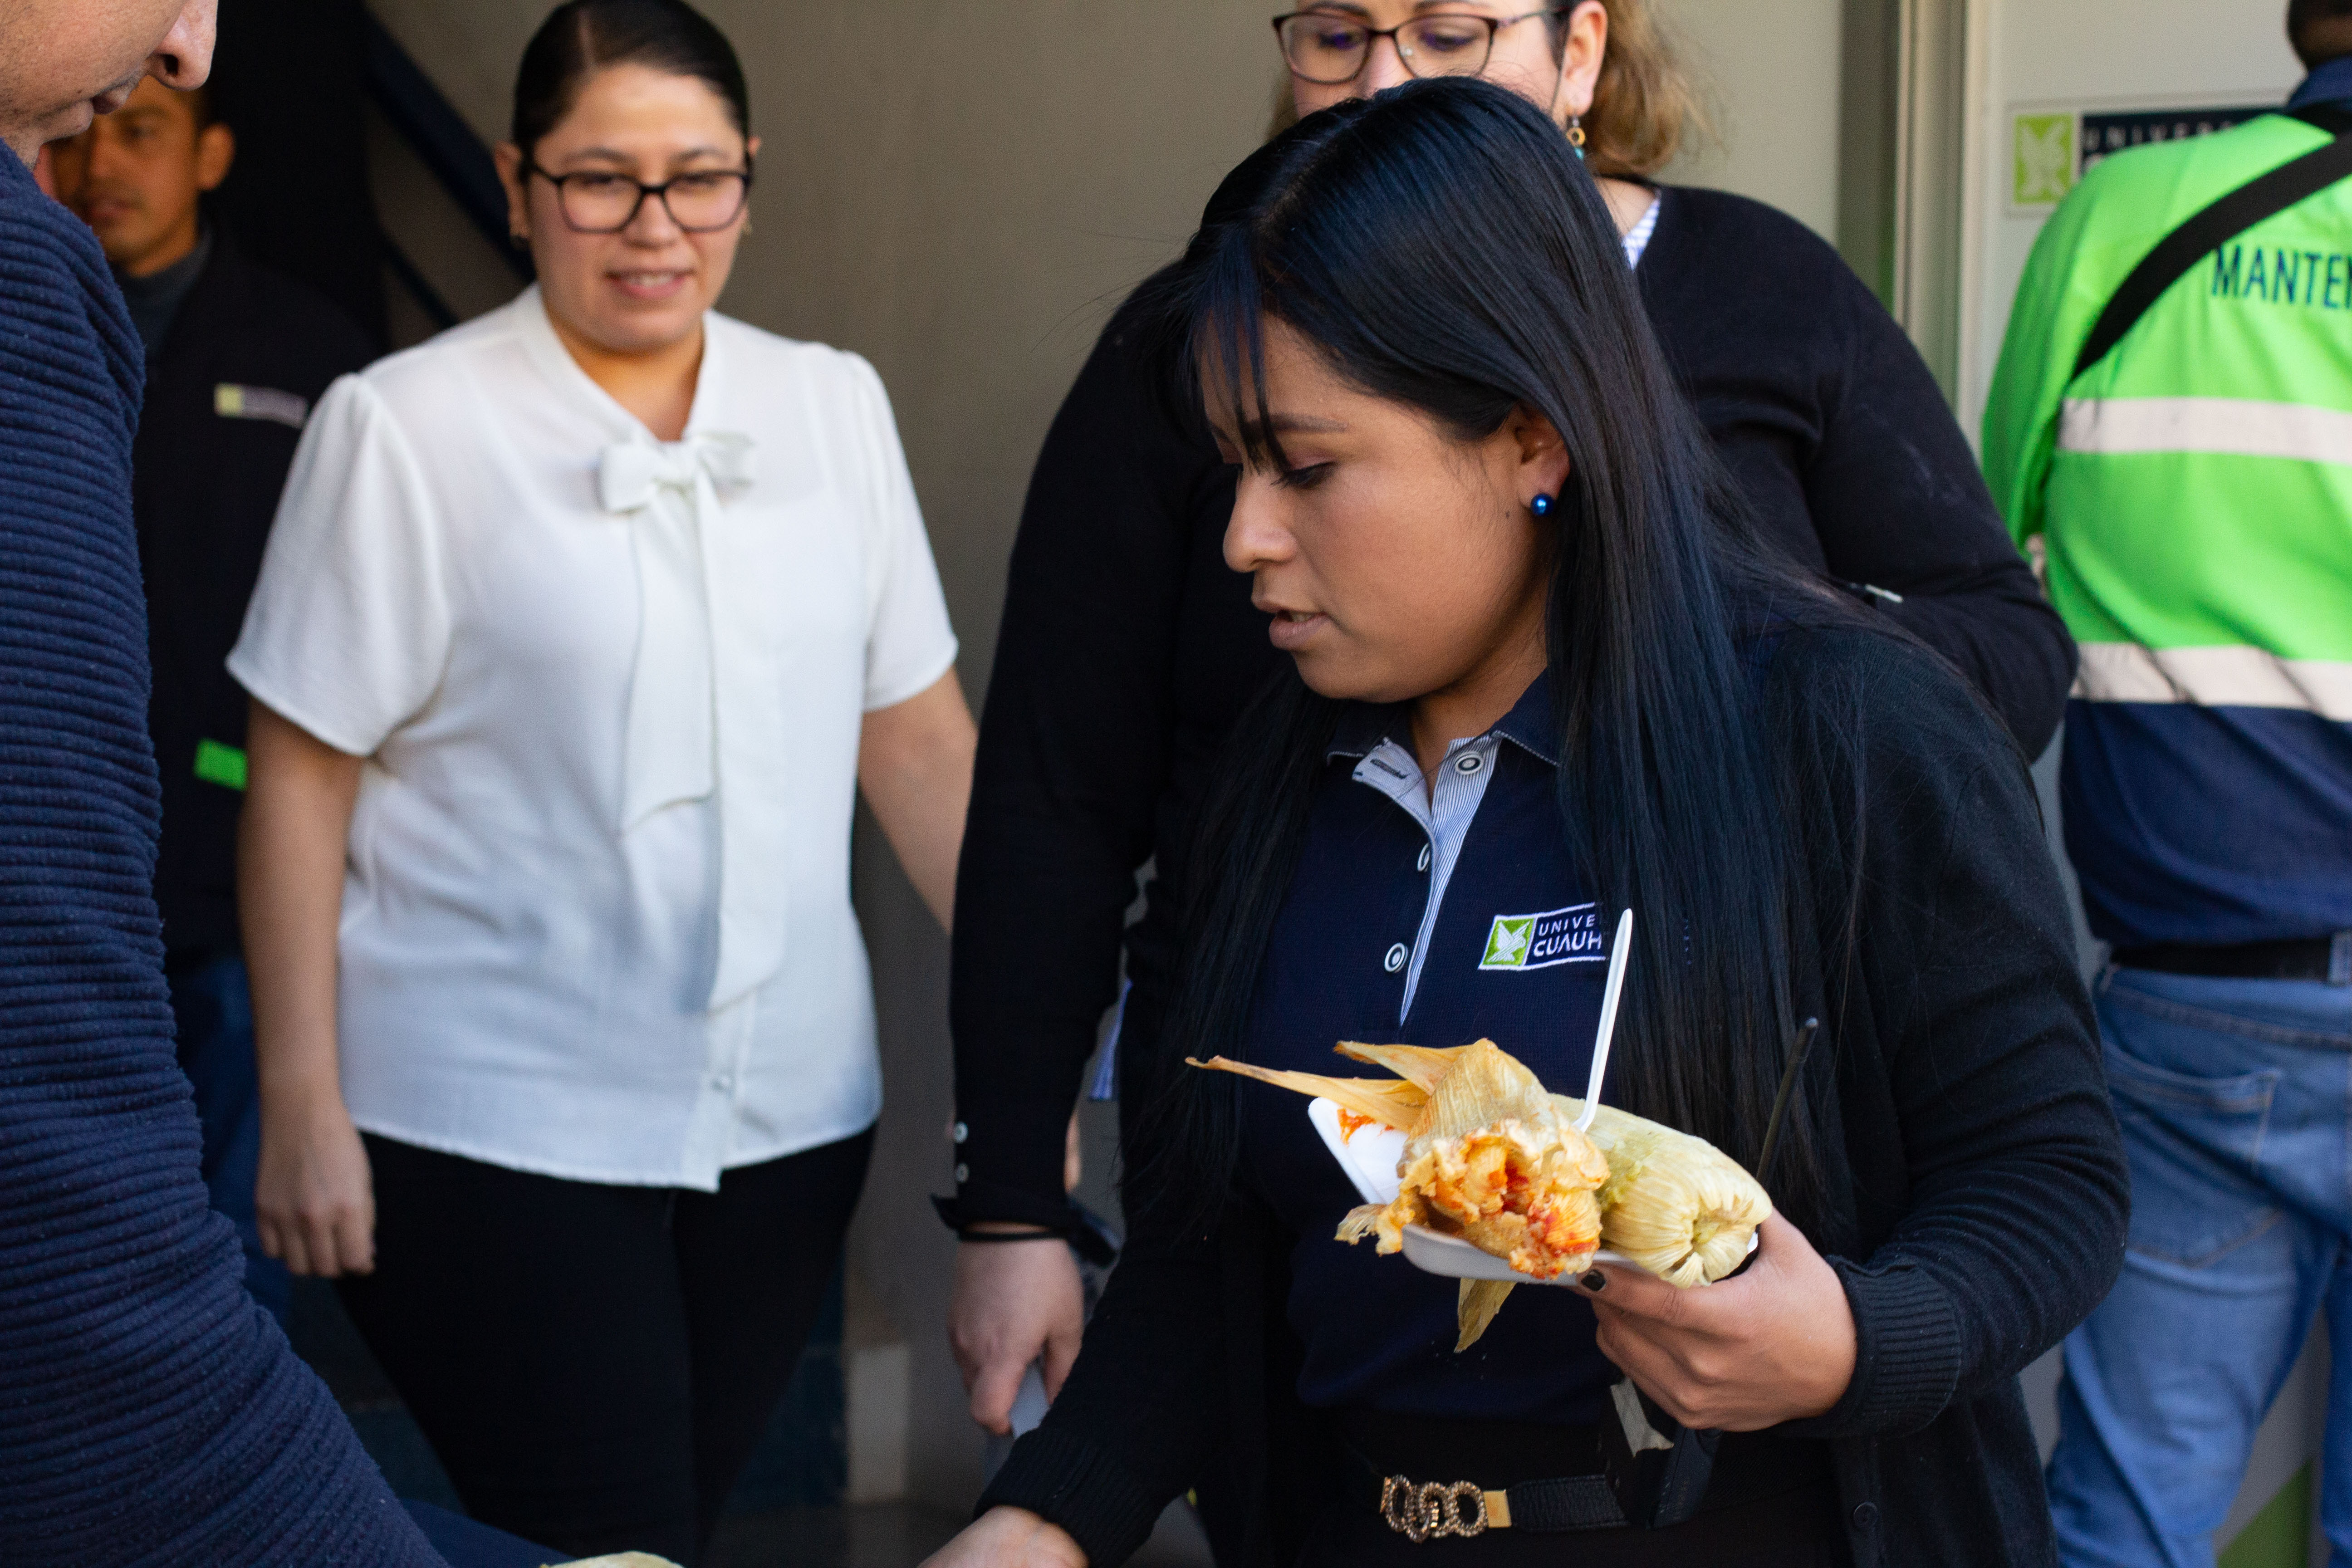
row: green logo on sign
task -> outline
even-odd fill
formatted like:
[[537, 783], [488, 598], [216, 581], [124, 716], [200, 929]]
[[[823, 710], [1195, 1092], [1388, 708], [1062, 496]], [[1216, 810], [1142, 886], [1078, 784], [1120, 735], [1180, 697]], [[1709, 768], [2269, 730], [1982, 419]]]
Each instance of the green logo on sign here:
[[2071, 113], [2017, 114], [2013, 121], [2012, 203], [2020, 206], [2053, 206], [2066, 195], [2074, 183], [2076, 164], [2076, 120]]
[[1485, 955], [1480, 966], [1481, 970], [1517, 969], [1524, 967], [1538, 917], [1531, 916], [1497, 916], [1494, 921]]

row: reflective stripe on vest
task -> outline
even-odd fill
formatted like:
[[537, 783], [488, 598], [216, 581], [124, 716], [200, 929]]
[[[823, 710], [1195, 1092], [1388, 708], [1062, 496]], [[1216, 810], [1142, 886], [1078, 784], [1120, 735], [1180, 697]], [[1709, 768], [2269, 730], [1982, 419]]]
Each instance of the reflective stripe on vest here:
[[2282, 658], [2257, 648], [2237, 646], [2153, 649], [2133, 643], [2084, 643], [2080, 646], [2081, 664], [2074, 696], [2094, 701], [2269, 708], [2308, 711], [2334, 721], [2352, 721], [2352, 662]]
[[2294, 404], [2206, 397], [2165, 397], [2066, 401], [2063, 406], [2057, 446], [2062, 452], [2111, 456], [2191, 452], [2352, 465], [2352, 413]]

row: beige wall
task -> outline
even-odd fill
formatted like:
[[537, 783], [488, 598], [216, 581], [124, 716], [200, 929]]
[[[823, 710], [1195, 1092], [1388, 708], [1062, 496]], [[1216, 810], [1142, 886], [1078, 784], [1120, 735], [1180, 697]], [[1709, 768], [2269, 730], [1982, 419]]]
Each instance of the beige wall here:
[[[2013, 295], [2049, 209], [2016, 206], [2011, 200], [2014, 154], [2012, 116], [2027, 112], [2280, 103], [2305, 74], [2284, 38], [2284, 0], [2078, 0], [2054, 6], [2026, 0], [1974, 0], [1975, 21], [1981, 41], [1969, 126], [1978, 146], [1978, 183], [1969, 194], [1977, 207], [1969, 293], [1965, 301], [1962, 411], [1972, 436], [1978, 432]], [[2130, 49], [2116, 49], [2112, 41], [2128, 30], [2137, 40]]]
[[1652, 0], [1682, 45], [1685, 58], [1705, 86], [1717, 135], [1679, 160], [1665, 176], [1672, 181], [1731, 189], [1780, 206], [1832, 241], [1837, 234], [1843, 0]]
[[[764, 328], [852, 348], [872, 359], [891, 390], [964, 649], [966, 686], [978, 702], [993, 639], [1006, 557], [1029, 468], [1051, 415], [1113, 302], [1177, 249], [1218, 177], [1259, 139], [1278, 80], [1262, 0], [709, 0], [744, 55], [765, 144], [754, 225], [723, 308]], [[875, 1172], [853, 1244], [866, 1280], [914, 1351], [909, 1472], [917, 1498], [959, 1507], [975, 1491], [981, 1443], [968, 1421], [941, 1329], [952, 1245], [923, 1201], [948, 1185], [944, 944], [868, 832], [856, 879], [881, 996], [888, 1100]], [[1724, 138], [1676, 175], [1734, 186], [1780, 203], [1826, 234], [1835, 224], [1836, 0], [1667, 0], [1698, 58], [1717, 71]], [[379, 15], [486, 137], [503, 125], [514, 60], [546, 6], [538, 0], [373, 0]], [[387, 151], [378, 167], [395, 233], [460, 310], [478, 310], [509, 289], [478, 240]]]

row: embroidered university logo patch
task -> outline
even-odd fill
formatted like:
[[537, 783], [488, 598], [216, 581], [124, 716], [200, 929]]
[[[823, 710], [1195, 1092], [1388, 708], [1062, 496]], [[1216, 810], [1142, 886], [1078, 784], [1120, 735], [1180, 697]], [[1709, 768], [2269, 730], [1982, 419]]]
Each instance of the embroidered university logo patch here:
[[1479, 968], [1483, 971], [1526, 971], [1572, 963], [1601, 962], [1606, 957], [1606, 939], [1600, 928], [1596, 903], [1586, 903], [1544, 913], [1496, 916]]

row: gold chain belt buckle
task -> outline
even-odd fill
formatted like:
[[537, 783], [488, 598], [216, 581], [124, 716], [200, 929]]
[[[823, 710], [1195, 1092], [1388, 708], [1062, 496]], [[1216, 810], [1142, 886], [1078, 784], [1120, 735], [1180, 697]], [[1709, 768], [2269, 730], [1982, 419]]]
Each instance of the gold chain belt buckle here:
[[1402, 1475], [1383, 1478], [1380, 1511], [1391, 1529], [1418, 1544], [1433, 1538], [1477, 1536], [1488, 1529], [1491, 1521], [1486, 1493], [1474, 1482], [1414, 1484]]

